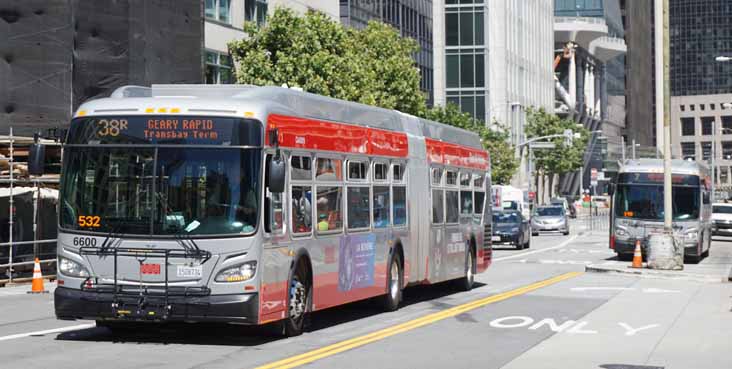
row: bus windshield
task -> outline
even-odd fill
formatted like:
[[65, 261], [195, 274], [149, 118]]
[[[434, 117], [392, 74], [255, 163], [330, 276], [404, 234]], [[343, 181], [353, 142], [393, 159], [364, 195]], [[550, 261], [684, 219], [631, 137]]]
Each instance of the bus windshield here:
[[[664, 216], [663, 205], [663, 185], [619, 184], [616, 191], [615, 214], [618, 217], [662, 221]], [[673, 216], [673, 220], [689, 220], [698, 219], [700, 214], [700, 198], [699, 194], [700, 190], [698, 187], [682, 186], [673, 186], [672, 194]]]
[[120, 233], [136, 235], [177, 235], [183, 233], [194, 235], [228, 235], [251, 234], [256, 229], [259, 200], [261, 150], [244, 148], [202, 148], [168, 147], [73, 146], [66, 149], [61, 195], [60, 224], [62, 228], [103, 233]]

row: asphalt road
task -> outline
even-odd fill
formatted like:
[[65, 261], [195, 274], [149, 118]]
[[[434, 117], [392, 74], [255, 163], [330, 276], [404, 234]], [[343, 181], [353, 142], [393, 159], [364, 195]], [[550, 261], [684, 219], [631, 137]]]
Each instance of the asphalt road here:
[[[509, 247], [496, 247], [494, 263], [487, 272], [477, 276], [478, 287], [469, 292], [457, 292], [448, 285], [423, 286], [406, 289], [404, 305], [395, 313], [382, 313], [373, 301], [365, 301], [313, 314], [309, 331], [300, 337], [285, 339], [277, 337], [270, 329], [221, 325], [150, 326], [116, 335], [89, 322], [61, 322], [54, 319], [52, 295], [26, 295], [23, 288], [0, 288], [0, 368], [11, 368], [266, 368], [536, 368], [732, 368], [732, 356], [729, 352], [729, 333], [732, 329], [730, 306], [732, 284], [706, 284], [601, 274], [583, 273], [585, 265], [614, 259], [614, 254], [607, 247], [607, 233], [588, 232], [578, 223], [570, 236], [548, 235], [533, 238], [531, 249], [519, 251]], [[732, 255], [732, 243], [716, 239], [711, 255], [722, 252]]]

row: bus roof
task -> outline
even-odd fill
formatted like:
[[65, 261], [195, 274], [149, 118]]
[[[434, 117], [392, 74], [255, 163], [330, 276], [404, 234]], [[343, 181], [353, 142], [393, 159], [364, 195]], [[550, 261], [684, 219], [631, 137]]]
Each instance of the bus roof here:
[[300, 91], [296, 89], [271, 86], [260, 87], [249, 85], [178, 85], [154, 85], [150, 87], [132, 86], [124, 86], [115, 90], [110, 97], [87, 101], [79, 107], [75, 116], [112, 115], [144, 115], [163, 107], [169, 108], [178, 107], [181, 114], [243, 117], [246, 112], [253, 112], [256, 117], [264, 119], [271, 114], [281, 114], [375, 128], [398, 132], [405, 132], [445, 142], [482, 150], [480, 138], [476, 133], [417, 117], [397, 111], [337, 99]]
[[[631, 160], [626, 160], [619, 170], [619, 173], [663, 173], [664, 165], [662, 159], [633, 159]], [[695, 161], [690, 161], [678, 159], [673, 159], [671, 162], [672, 173], [679, 174], [696, 175], [701, 176], [707, 173], [707, 167]]]

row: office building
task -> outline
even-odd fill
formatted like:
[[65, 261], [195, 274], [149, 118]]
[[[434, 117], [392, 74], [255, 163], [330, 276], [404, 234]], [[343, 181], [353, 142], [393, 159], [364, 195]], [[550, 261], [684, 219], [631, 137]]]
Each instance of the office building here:
[[320, 11], [330, 16], [335, 20], [339, 20], [339, 8], [335, 0], [203, 0], [205, 20], [204, 33], [205, 83], [234, 83], [235, 79], [232, 60], [228, 53], [228, 42], [245, 38], [246, 34], [243, 30], [244, 22], [255, 22], [259, 24], [265, 24], [266, 16], [280, 6], [287, 7], [302, 13], [312, 9]]
[[[486, 1], [482, 0], [433, 0], [434, 23], [435, 77], [435, 105], [454, 103], [467, 113], [490, 124], [499, 123], [511, 131], [511, 143], [517, 145], [525, 140], [524, 127], [526, 120], [526, 107], [553, 109], [554, 85], [551, 64], [553, 45], [553, 0], [524, 1], [518, 0]], [[526, 162], [523, 156], [522, 164], [512, 184], [526, 188]], [[521, 154], [517, 148], [517, 156]]]
[[626, 83], [626, 114], [624, 135], [626, 143], [630, 144], [634, 143], [643, 147], [655, 147], [655, 91], [654, 50], [654, 5], [653, 0], [621, 0], [620, 3], [627, 47], [627, 51], [625, 67]]
[[[621, 142], [625, 127], [626, 104], [625, 67], [625, 56], [627, 48], [624, 38], [625, 34], [619, 0], [555, 0], [555, 74], [557, 78], [557, 105], [555, 111], [562, 116], [571, 118], [592, 132], [601, 130], [601, 134], [592, 134], [586, 151], [582, 173], [568, 173], [561, 178], [559, 192], [566, 194], [575, 194], [590, 187], [590, 172], [593, 168], [604, 172], [609, 179], [617, 169], [617, 160], [620, 156]], [[603, 192], [603, 183], [598, 192]]]
[[732, 93], [725, 94], [676, 96], [671, 96], [671, 131], [672, 157], [699, 161], [711, 166], [711, 156], [715, 153], [715, 165], [717, 169], [714, 177], [717, 188], [732, 193]]
[[413, 56], [419, 68], [421, 76], [420, 88], [427, 94], [428, 103], [432, 104], [434, 91], [433, 72], [433, 6], [431, 0], [340, 0], [340, 19], [343, 25], [360, 29], [365, 28], [369, 21], [376, 20], [383, 22], [392, 26], [400, 32], [401, 36], [413, 38], [418, 43], [420, 50]]

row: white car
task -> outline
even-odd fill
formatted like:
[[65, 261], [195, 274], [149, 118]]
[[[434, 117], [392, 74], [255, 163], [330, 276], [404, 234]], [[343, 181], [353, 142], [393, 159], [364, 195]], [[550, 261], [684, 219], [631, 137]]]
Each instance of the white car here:
[[712, 210], [712, 216], [711, 218], [713, 226], [713, 235], [719, 235], [732, 236], [732, 203], [714, 203]]

